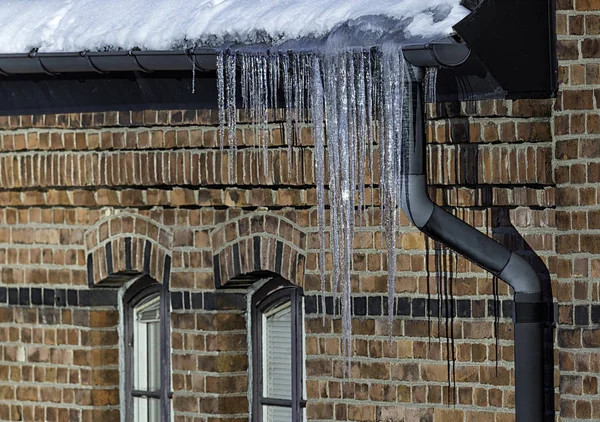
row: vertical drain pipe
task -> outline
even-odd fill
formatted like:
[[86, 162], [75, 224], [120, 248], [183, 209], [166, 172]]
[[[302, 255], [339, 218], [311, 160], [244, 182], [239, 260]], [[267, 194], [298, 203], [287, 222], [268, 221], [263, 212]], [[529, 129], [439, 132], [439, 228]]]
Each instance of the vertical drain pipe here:
[[[407, 87], [409, 114], [411, 121], [407, 145], [408, 163], [407, 181], [402, 206], [404, 212], [413, 224], [431, 238], [440, 242], [501, 279], [512, 287], [514, 292], [514, 310], [513, 314], [514, 330], [515, 377], [515, 409], [517, 422], [544, 422], [544, 358], [543, 354], [544, 308], [541, 283], [535, 271], [523, 258], [446, 211], [431, 201], [427, 192], [425, 149], [425, 109], [423, 79], [425, 66], [441, 66], [440, 55], [435, 55], [431, 45], [411, 47], [405, 50], [405, 57], [411, 65], [407, 65], [410, 76]], [[455, 43], [458, 53], [464, 53], [464, 45]]]

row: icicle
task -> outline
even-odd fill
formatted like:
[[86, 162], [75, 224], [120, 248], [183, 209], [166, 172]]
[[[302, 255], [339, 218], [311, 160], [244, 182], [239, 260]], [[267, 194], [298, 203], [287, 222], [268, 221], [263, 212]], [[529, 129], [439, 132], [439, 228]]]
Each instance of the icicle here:
[[352, 218], [349, 222], [353, 233], [355, 224], [354, 214], [355, 210], [354, 204], [357, 190], [357, 174], [358, 158], [356, 154], [358, 145], [357, 128], [356, 103], [357, 99], [356, 90], [355, 56], [354, 53], [348, 53], [346, 57], [347, 73], [347, 112], [348, 128], [347, 139], [349, 163], [349, 187], [348, 191], [351, 198], [352, 208], [351, 207]]
[[224, 62], [224, 56], [221, 51], [217, 56], [217, 74], [218, 96], [218, 106], [219, 128], [219, 144], [222, 151], [224, 145], [225, 131], [224, 129], [225, 125], [225, 85]]
[[[302, 54], [300, 57], [299, 80], [299, 84], [300, 88], [299, 93], [300, 97], [299, 106], [299, 122], [303, 125], [306, 121], [306, 93], [307, 89], [306, 85], [307, 67], [307, 54]], [[298, 139], [301, 140], [301, 131], [302, 127], [301, 125], [299, 132], [300, 135]]]
[[[301, 128], [299, 119], [300, 107], [300, 89], [301, 91], [300, 82], [300, 54], [291, 54], [292, 74], [293, 98], [293, 108], [294, 112], [293, 115], [295, 134], [295, 138], [296, 144], [299, 144], [300, 136], [300, 132]], [[291, 154], [288, 157], [288, 167], [291, 172]]]
[[365, 200], [364, 196], [365, 188], [366, 158], [366, 150], [368, 137], [367, 118], [367, 109], [365, 71], [365, 56], [361, 51], [357, 58], [357, 76], [356, 109], [358, 129], [358, 158], [357, 162], [358, 178], [358, 200], [359, 220], [361, 225], [364, 224], [364, 206]]
[[352, 240], [349, 220], [351, 201], [350, 159], [348, 147], [348, 77], [346, 63], [346, 54], [342, 53], [337, 58], [337, 69], [336, 92], [338, 104], [338, 151], [339, 157], [337, 171], [339, 171], [339, 200], [340, 212], [339, 218], [341, 243], [342, 247], [339, 254], [340, 260], [342, 296], [342, 337], [344, 354], [350, 359], [351, 317], [350, 280], [349, 250], [352, 246]]
[[236, 53], [227, 54], [225, 67], [226, 77], [227, 114], [228, 122], [227, 126], [228, 132], [229, 175], [229, 183], [235, 183], [235, 161], [237, 144], [236, 123], [237, 119], [236, 110], [236, 78], [237, 62]]
[[427, 68], [424, 80], [424, 88], [426, 95], [426, 101], [434, 104], [437, 100], [437, 87], [438, 67], [430, 67], [432, 68]]
[[[382, 72], [383, 96], [381, 100], [383, 104], [382, 119], [382, 135], [379, 142], [380, 160], [380, 195], [382, 203], [381, 208], [383, 225], [386, 242], [388, 275], [387, 279], [388, 287], [388, 307], [392, 304], [395, 291], [396, 253], [396, 239], [400, 216], [399, 212], [401, 189], [401, 176], [403, 171], [401, 167], [402, 131], [401, 125], [403, 112], [402, 108], [404, 91], [404, 79], [403, 70], [404, 66], [400, 64], [402, 55], [400, 51], [394, 48], [389, 48], [383, 51], [382, 64]], [[393, 317], [393, 312], [389, 316], [389, 332], [391, 337]]]
[[426, 307], [427, 319], [428, 345], [431, 346], [431, 289], [430, 284], [431, 280], [430, 257], [430, 238], [427, 236], [425, 236], [425, 248], [426, 246], [425, 255], [425, 270], [426, 274], [427, 296], [427, 305]]
[[[249, 55], [245, 53], [239, 53], [240, 69], [241, 99], [246, 121], [253, 122], [251, 106], [251, 91], [250, 87], [251, 83], [251, 63]], [[257, 169], [256, 173], [258, 176], [258, 163], [256, 151], [257, 143], [256, 136], [252, 136], [252, 146], [250, 164], [253, 168], [255, 165]], [[251, 170], [249, 174], [254, 174]], [[252, 130], [256, 129], [253, 125]]]
[[195, 60], [194, 56], [191, 57], [192, 61], [192, 94], [195, 94], [196, 88], [196, 67]]
[[317, 214], [319, 231], [320, 247], [320, 255], [321, 299], [321, 303], [323, 314], [323, 323], [325, 323], [325, 291], [326, 287], [325, 264], [325, 165], [324, 142], [325, 142], [323, 121], [324, 117], [323, 91], [320, 68], [320, 58], [316, 55], [312, 57], [312, 74], [311, 87], [313, 130], [313, 136], [315, 149], [314, 154], [315, 171], [317, 190]]
[[240, 51], [238, 60], [240, 68], [240, 86], [241, 90], [240, 97], [241, 95], [242, 108], [246, 111], [248, 107], [247, 96], [247, 67], [246, 62], [247, 64], [246, 55]]
[[378, 144], [379, 172], [379, 188], [380, 210], [379, 222], [380, 228], [380, 242], [381, 260], [383, 263], [383, 255], [385, 235], [385, 220], [384, 216], [386, 211], [386, 202], [385, 187], [386, 183], [385, 174], [387, 166], [386, 163], [387, 156], [386, 137], [385, 129], [387, 124], [387, 118], [384, 92], [386, 83], [387, 73], [384, 76], [384, 67], [383, 54], [379, 51], [377, 55], [378, 66], [377, 70], [378, 74], [377, 81], [378, 79], [377, 90], [377, 103]]
[[327, 56], [324, 62], [324, 101], [326, 136], [328, 148], [329, 185], [330, 213], [331, 241], [333, 260], [332, 277], [332, 291], [336, 298], [338, 293], [338, 284], [340, 275], [339, 256], [339, 236], [341, 231], [338, 225], [338, 210], [340, 210], [340, 195], [338, 183], [338, 173], [339, 169], [338, 148], [339, 141], [338, 136], [338, 122], [336, 92], [336, 76], [335, 57]]
[[293, 146], [293, 136], [292, 132], [293, 128], [293, 118], [292, 114], [293, 104], [293, 86], [292, 79], [290, 76], [290, 55], [284, 54], [282, 57], [283, 85], [285, 110], [285, 118], [284, 129], [285, 141], [287, 146], [288, 162], [288, 175], [291, 175], [291, 169]]
[[259, 110], [259, 98], [258, 93], [259, 85], [258, 64], [257, 57], [253, 54], [250, 58], [251, 68], [250, 81], [251, 79], [250, 88], [250, 95], [252, 123], [254, 130], [255, 141], [261, 151], [262, 151], [261, 125], [260, 124], [261, 120]]
[[267, 58], [268, 62], [269, 95], [269, 103], [268, 108], [274, 110], [276, 109], [277, 105], [276, 97], [277, 87], [276, 77], [277, 77], [276, 63], [276, 59], [277, 55], [272, 53], [270, 53]]
[[280, 82], [281, 74], [281, 65], [280, 60], [281, 56], [282, 55], [278, 54], [275, 57], [275, 62], [274, 67], [275, 77], [274, 84], [275, 82], [274, 99], [275, 103], [274, 103], [278, 108], [279, 106], [279, 100], [278, 93], [280, 88], [281, 80]]
[[268, 150], [269, 140], [268, 97], [267, 59], [265, 55], [260, 55], [258, 58], [259, 72], [260, 78], [258, 88], [258, 98], [261, 117], [260, 121], [261, 125], [261, 139], [263, 162], [263, 169], [265, 178], [268, 177], [269, 168], [268, 165]]
[[374, 213], [375, 209], [374, 186], [374, 180], [375, 176], [374, 171], [374, 155], [375, 129], [376, 131], [375, 122], [374, 104], [377, 104], [375, 96], [377, 89], [373, 85], [377, 83], [373, 79], [373, 73], [372, 69], [373, 65], [371, 52], [367, 52], [367, 60], [366, 75], [367, 81], [366, 85], [367, 89], [366, 100], [367, 100], [366, 109], [366, 114], [368, 133], [369, 157], [369, 170], [370, 184], [371, 206], [371, 226], [374, 226]]
[[248, 54], [247, 56], [248, 64], [247, 68], [248, 76], [248, 107], [249, 113], [248, 118], [252, 124], [254, 144], [256, 150], [260, 149], [260, 142], [259, 131], [260, 129], [257, 123], [257, 112], [256, 89], [256, 74], [257, 73], [255, 56]]
[[437, 285], [438, 307], [438, 322], [437, 326], [438, 330], [438, 340], [441, 348], [442, 337], [441, 339], [441, 320], [443, 312], [443, 303], [442, 299], [443, 295], [442, 270], [442, 246], [437, 240], [434, 245], [435, 249], [435, 261], [436, 281]]
[[498, 277], [494, 275], [492, 280], [493, 288], [494, 315], [494, 326], [495, 348], [495, 355], [496, 360], [495, 364], [496, 368], [496, 376], [498, 372], [499, 356], [499, 322], [500, 318], [499, 315], [500, 311], [499, 300], [499, 292]]

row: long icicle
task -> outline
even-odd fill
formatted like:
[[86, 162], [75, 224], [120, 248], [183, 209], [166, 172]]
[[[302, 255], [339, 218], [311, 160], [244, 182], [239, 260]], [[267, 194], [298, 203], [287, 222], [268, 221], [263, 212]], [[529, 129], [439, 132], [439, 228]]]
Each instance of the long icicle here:
[[358, 126], [358, 159], [356, 164], [358, 172], [357, 174], [358, 182], [358, 199], [359, 221], [361, 226], [365, 224], [364, 220], [365, 195], [366, 153], [368, 137], [367, 118], [367, 105], [366, 92], [365, 69], [365, 53], [359, 52], [357, 56], [356, 97], [356, 119]]
[[261, 105], [260, 109], [261, 117], [260, 121], [261, 127], [261, 141], [263, 156], [263, 172], [265, 179], [268, 177], [269, 167], [268, 157], [269, 135], [269, 128], [268, 91], [268, 77], [267, 73], [268, 71], [267, 56], [263, 54], [258, 56], [259, 73], [260, 77], [259, 84], [259, 100]]
[[319, 232], [320, 248], [319, 262], [320, 266], [321, 288], [321, 304], [323, 315], [323, 325], [325, 322], [325, 295], [326, 285], [325, 262], [325, 155], [325, 142], [323, 120], [323, 86], [320, 69], [320, 61], [319, 57], [315, 55], [312, 59], [312, 65], [313, 69], [312, 74], [311, 87], [313, 130], [314, 143], [315, 147], [314, 157], [317, 191], [317, 212]]
[[222, 151], [224, 145], [225, 135], [225, 124], [226, 120], [225, 115], [225, 78], [224, 59], [224, 55], [222, 51], [217, 54], [217, 74], [218, 96], [218, 106], [219, 128], [219, 145]]
[[367, 115], [366, 115], [368, 126], [369, 164], [369, 179], [371, 202], [371, 226], [375, 227], [374, 220], [375, 203], [374, 194], [374, 181], [375, 177], [374, 170], [375, 131], [376, 133], [375, 120], [376, 114], [374, 108], [377, 102], [375, 97], [376, 89], [373, 73], [374, 64], [373, 57], [370, 50], [367, 54], [366, 79], [367, 77], [366, 86], [367, 91], [366, 98]]
[[343, 248], [342, 249], [340, 267], [342, 271], [342, 307], [341, 311], [344, 330], [342, 338], [344, 353], [348, 360], [348, 368], [349, 370], [351, 327], [351, 307], [349, 283], [350, 275], [349, 254], [352, 243], [350, 216], [352, 203], [350, 164], [348, 126], [349, 122], [348, 115], [348, 87], [347, 54], [343, 53], [338, 57], [337, 93], [339, 102], [338, 113], [339, 167], [340, 175], [340, 224], [340, 231]]
[[285, 108], [285, 117], [284, 130], [285, 142], [287, 146], [288, 164], [288, 176], [291, 176], [291, 168], [293, 148], [293, 117], [292, 113], [293, 107], [293, 88], [292, 79], [290, 75], [290, 54], [282, 54], [282, 61], [283, 83], [283, 89]]

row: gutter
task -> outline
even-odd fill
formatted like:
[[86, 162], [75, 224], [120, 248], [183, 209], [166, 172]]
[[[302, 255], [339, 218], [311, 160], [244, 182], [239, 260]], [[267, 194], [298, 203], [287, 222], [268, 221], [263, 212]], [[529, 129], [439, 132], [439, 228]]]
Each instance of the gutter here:
[[216, 59], [217, 51], [213, 49], [189, 49], [187, 50], [159, 51], [141, 51], [137, 50], [123, 51], [91, 52], [86, 51], [71, 53], [41, 53], [34, 51], [27, 54], [8, 54], [0, 55], [0, 75], [7, 76], [29, 74], [44, 74], [55, 75], [75, 73], [92, 73], [105, 74], [111, 72], [139, 72], [150, 73], [160, 71], [179, 71], [195, 69], [199, 71], [210, 71], [216, 69]]
[[470, 52], [465, 44], [445, 44], [443, 54], [439, 54], [434, 43], [420, 46], [410, 46], [404, 50], [410, 74], [407, 90], [408, 94], [409, 114], [412, 120], [408, 149], [408, 172], [402, 207], [406, 215], [416, 227], [431, 238], [440, 242], [498, 277], [512, 287], [514, 292], [514, 310], [513, 314], [514, 330], [515, 366], [515, 409], [517, 422], [542, 422], [544, 418], [544, 359], [543, 350], [544, 328], [544, 306], [542, 294], [542, 284], [535, 271], [523, 258], [464, 222], [431, 201], [427, 192], [425, 150], [424, 67], [451, 67], [466, 61]]

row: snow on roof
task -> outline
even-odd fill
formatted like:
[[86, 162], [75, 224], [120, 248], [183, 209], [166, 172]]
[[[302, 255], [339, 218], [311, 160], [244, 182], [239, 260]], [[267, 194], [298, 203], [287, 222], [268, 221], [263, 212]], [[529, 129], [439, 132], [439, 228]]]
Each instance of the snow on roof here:
[[[301, 37], [320, 38], [343, 25], [358, 21], [364, 27], [371, 31], [394, 30], [403, 32], [405, 37], [435, 38], [449, 34], [453, 25], [469, 13], [459, 4], [461, 0], [4, 0], [0, 12], [0, 53], [25, 53], [35, 49], [46, 52], [64, 52], [68, 51], [130, 49], [135, 47], [151, 50], [163, 50], [200, 45], [217, 47], [227, 43], [280, 42]], [[396, 23], [383, 27], [363, 18], [367, 16], [383, 18]]]

